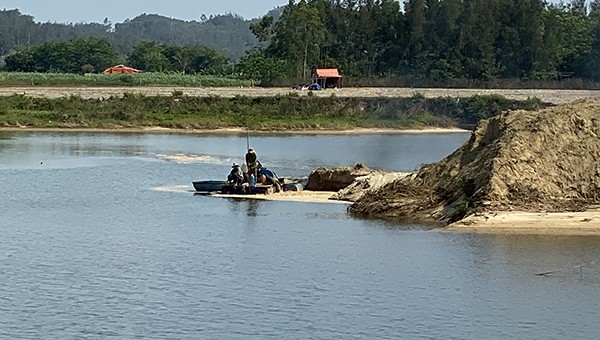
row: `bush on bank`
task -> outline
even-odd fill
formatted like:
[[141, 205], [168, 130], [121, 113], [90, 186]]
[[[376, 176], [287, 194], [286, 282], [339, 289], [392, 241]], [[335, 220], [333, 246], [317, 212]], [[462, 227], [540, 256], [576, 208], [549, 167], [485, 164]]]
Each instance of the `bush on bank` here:
[[109, 128], [114, 127], [143, 127], [152, 126], [187, 129], [205, 129], [247, 127], [258, 130], [344, 129], [358, 127], [398, 128], [455, 127], [470, 127], [482, 119], [487, 118], [509, 109], [535, 109], [541, 105], [540, 100], [515, 101], [496, 95], [461, 98], [426, 98], [420, 95], [407, 98], [339, 98], [335, 97], [297, 96], [250, 97], [242, 96], [227, 98], [217, 96], [197, 97], [174, 93], [170, 96], [147, 96], [139, 94], [126, 93], [122, 96], [114, 96], [103, 99], [85, 99], [78, 96], [68, 96], [60, 98], [39, 98], [16, 94], [0, 98], [0, 125], [4, 126]]

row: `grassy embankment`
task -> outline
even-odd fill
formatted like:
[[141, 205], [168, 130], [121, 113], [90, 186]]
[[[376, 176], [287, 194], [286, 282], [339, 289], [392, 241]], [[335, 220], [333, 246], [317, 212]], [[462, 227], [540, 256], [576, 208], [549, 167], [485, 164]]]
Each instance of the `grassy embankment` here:
[[184, 75], [176, 73], [161, 73], [157, 72], [149, 73], [127, 74], [88, 74], [84, 75], [60, 73], [30, 73], [4, 72], [0, 74], [0, 86], [58, 86], [88, 86], [92, 87], [105, 86], [183, 86], [195, 87], [202, 86], [220, 87], [241, 86], [251, 86], [251, 80], [246, 80], [220, 76], [198, 75]]
[[465, 127], [507, 109], [534, 109], [540, 105], [539, 100], [515, 101], [496, 95], [461, 98], [428, 98], [418, 95], [408, 98], [344, 98], [289, 95], [269, 97], [244, 97], [225, 98], [216, 96], [202, 97], [185, 96], [176, 91], [170, 96], [147, 96], [129, 93], [104, 99], [86, 99], [76, 96], [72, 96], [52, 99], [15, 95], [0, 98], [0, 127], [73, 128], [131, 128], [158, 127], [182, 129], [210, 129], [248, 127], [254, 130], [294, 130], [327, 129], [336, 130], [358, 128], [402, 128], [415, 129], [433, 127], [447, 128], [452, 127]]

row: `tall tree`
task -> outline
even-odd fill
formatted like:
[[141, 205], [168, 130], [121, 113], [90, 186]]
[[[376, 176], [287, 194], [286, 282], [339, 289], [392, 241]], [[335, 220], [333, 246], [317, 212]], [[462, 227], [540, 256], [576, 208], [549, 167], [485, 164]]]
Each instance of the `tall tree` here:
[[590, 10], [589, 17], [592, 27], [592, 38], [589, 55], [587, 55], [584, 72], [584, 76], [598, 82], [600, 79], [600, 0], [592, 0], [590, 3]]
[[498, 12], [498, 5], [497, 3], [480, 0], [465, 0], [463, 10], [458, 20], [460, 27], [458, 43], [461, 67], [461, 76], [465, 78], [474, 79], [487, 79], [495, 77], [497, 73], [496, 52], [496, 48], [495, 44], [499, 29], [497, 16]]
[[250, 28], [251, 32], [255, 35], [260, 42], [266, 42], [268, 43], [271, 39], [273, 34], [273, 30], [274, 18], [268, 15], [264, 15], [260, 20], [261, 21], [255, 22], [250, 24]]
[[579, 76], [583, 75], [585, 72], [587, 58], [592, 49], [592, 44], [594, 39], [593, 28], [593, 22], [589, 17], [585, 15], [583, 11], [576, 7], [572, 7], [569, 11], [564, 14], [561, 23], [561, 29], [563, 37], [563, 61], [559, 66], [559, 71], [566, 72], [573, 72]]
[[406, 0], [404, 4], [406, 22], [406, 26], [408, 45], [405, 54], [405, 58], [412, 69], [412, 74], [417, 74], [422, 73], [425, 68], [425, 58], [426, 60], [424, 43], [425, 37], [426, 10], [425, 0]]
[[373, 35], [373, 42], [375, 53], [373, 57], [375, 61], [374, 72], [381, 75], [386, 74], [392, 74], [396, 72], [401, 60], [402, 51], [404, 47], [402, 43], [403, 39], [403, 18], [401, 14], [399, 1], [390, 0], [383, 0], [374, 6], [371, 17], [375, 22], [375, 31]]
[[258, 50], [253, 50], [242, 57], [236, 68], [241, 75], [255, 81], [259, 81], [263, 83], [267, 83], [277, 77], [285, 75], [284, 64], [272, 58], [266, 57], [262, 51]]
[[562, 9], [554, 6], [549, 6], [542, 14], [543, 31], [542, 36], [542, 44], [545, 48], [541, 49], [536, 62], [536, 69], [538, 73], [537, 77], [543, 79], [556, 79], [558, 72], [558, 66], [562, 63], [564, 54], [564, 34], [562, 25], [565, 14]]
[[307, 3], [307, 0], [302, 0], [297, 4], [290, 0], [283, 12], [280, 20], [275, 26], [275, 33], [272, 41], [267, 50], [270, 56], [278, 56], [288, 61], [292, 70], [296, 70], [296, 75], [302, 76], [303, 79], [308, 79], [308, 72], [312, 64], [317, 64], [320, 56], [321, 45], [325, 38], [325, 31], [319, 10], [317, 6], [318, 1]]
[[155, 43], [157, 42], [146, 41], [134, 46], [132, 52], [128, 55], [127, 60], [132, 67], [147, 71], [162, 72], [168, 70], [170, 66], [170, 63], [168, 59], [165, 55], [165, 46]]

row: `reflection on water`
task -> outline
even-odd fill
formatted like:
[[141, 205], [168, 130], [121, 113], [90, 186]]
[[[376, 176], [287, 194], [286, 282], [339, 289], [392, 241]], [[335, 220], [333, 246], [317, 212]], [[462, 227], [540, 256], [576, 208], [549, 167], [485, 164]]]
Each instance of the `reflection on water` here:
[[[409, 221], [361, 220], [348, 215], [344, 205], [220, 199], [192, 195], [192, 180], [225, 178], [229, 162], [244, 156], [244, 138], [163, 135], [59, 134], [26, 134], [0, 139], [0, 177], [4, 180], [0, 196], [0, 283], [0, 338], [15, 339], [65, 338], [304, 339], [597, 339], [600, 268], [596, 265], [574, 267], [600, 259], [600, 237], [501, 236], [441, 233]], [[409, 169], [449, 154], [462, 140], [454, 136], [337, 136], [254, 137], [252, 141], [267, 164], [281, 174], [303, 174], [316, 165], [348, 165], [358, 159], [382, 168]], [[207, 155], [225, 163], [171, 161], [158, 155]], [[543, 277], [535, 273], [564, 268], [568, 269]]]
[[230, 207], [231, 211], [236, 212], [240, 212], [244, 213], [247, 217], [255, 217], [259, 216], [258, 212], [260, 205], [265, 202], [261, 200], [251, 199], [231, 199], [225, 199]]
[[[554, 277], [567, 277], [575, 280], [579, 279], [600, 284], [600, 248], [598, 248], [599, 237], [570, 236], [572, 237], [556, 236], [495, 236], [491, 235], [487, 238], [493, 242], [486, 244], [485, 251], [500, 254], [510, 254], [508, 261], [511, 266], [518, 266], [536, 274], [551, 271], [558, 271], [550, 276]], [[565, 255], [560, 262], [555, 258], [538, 257], [534, 255], [547, 252], [548, 243], [555, 243], [552, 252]]]
[[[15, 133], [4, 132], [6, 131], [0, 131], [0, 140], [8, 140], [13, 138], [14, 134]], [[2, 146], [2, 144], [0, 144], [0, 149]]]

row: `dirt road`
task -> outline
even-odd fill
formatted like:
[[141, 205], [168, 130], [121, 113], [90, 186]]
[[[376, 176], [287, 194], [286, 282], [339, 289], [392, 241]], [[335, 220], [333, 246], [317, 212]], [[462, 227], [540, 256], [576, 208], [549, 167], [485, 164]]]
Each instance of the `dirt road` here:
[[[146, 95], [162, 95], [169, 96], [175, 91], [180, 91], [184, 94], [192, 96], [219, 96], [223, 97], [246, 96], [265, 96], [286, 95], [290, 93], [296, 93], [300, 95], [307, 95], [308, 91], [296, 91], [289, 88], [244, 88], [184, 87], [80, 87], [0, 87], [0, 95], [5, 96], [15, 94], [25, 94], [30, 96], [54, 98], [72, 95], [78, 95], [85, 98], [106, 98], [112, 96], [120, 96], [124, 93], [138, 93]], [[314, 91], [314, 95], [326, 97], [334, 95], [338, 97], [408, 97], [418, 94], [428, 97], [469, 97], [478, 94], [482, 95], [499, 94], [511, 99], [522, 100], [533, 97], [537, 97], [544, 102], [559, 104], [571, 102], [583, 98], [600, 98], [600, 90], [555, 90], [523, 89], [458, 89], [424, 88], [343, 88], [334, 90]]]

